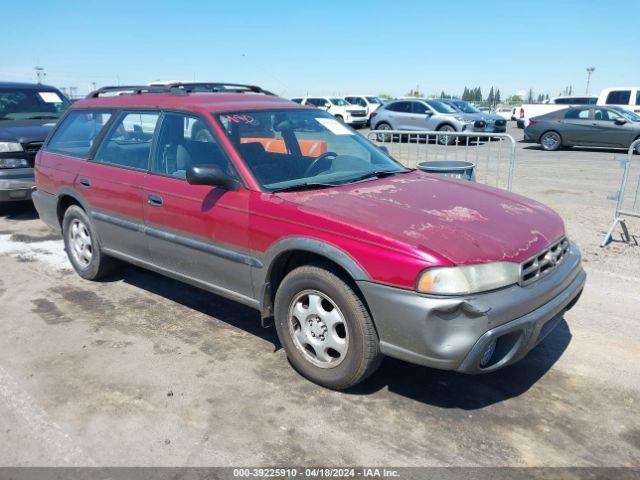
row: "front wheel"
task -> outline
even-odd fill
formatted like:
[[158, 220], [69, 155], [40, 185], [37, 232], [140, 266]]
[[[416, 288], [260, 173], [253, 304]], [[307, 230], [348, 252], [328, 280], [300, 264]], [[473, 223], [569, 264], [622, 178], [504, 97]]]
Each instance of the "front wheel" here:
[[96, 280], [111, 272], [116, 260], [105, 255], [102, 251], [93, 227], [88, 216], [84, 210], [76, 205], [72, 205], [65, 212], [63, 220], [63, 236], [66, 252], [71, 263], [76, 272], [83, 278], [90, 280]]
[[321, 266], [309, 265], [294, 269], [284, 279], [276, 292], [275, 305], [275, 320], [278, 336], [293, 367], [304, 376], [314, 382], [331, 389], [345, 389], [362, 381], [378, 367], [382, 357], [379, 348], [379, 340], [371, 318], [364, 304], [352, 287], [336, 274]]
[[450, 145], [454, 143], [456, 136], [447, 133], [452, 133], [456, 131], [454, 127], [450, 125], [443, 125], [436, 131], [444, 133], [442, 135], [438, 135], [437, 140], [438, 144], [443, 145]]
[[561, 148], [562, 144], [562, 139], [559, 133], [552, 131], [548, 131], [543, 134], [540, 140], [540, 143], [543, 150], [548, 151], [555, 151]]

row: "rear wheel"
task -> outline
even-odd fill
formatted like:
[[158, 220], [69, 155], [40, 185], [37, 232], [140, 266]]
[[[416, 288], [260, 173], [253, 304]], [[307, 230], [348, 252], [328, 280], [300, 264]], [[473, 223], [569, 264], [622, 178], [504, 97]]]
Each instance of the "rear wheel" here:
[[276, 330], [290, 362], [296, 370], [311, 381], [332, 389], [343, 389], [355, 385], [371, 374], [378, 367], [382, 357], [379, 348], [379, 340], [369, 313], [359, 296], [341, 277], [321, 266], [310, 265], [296, 268], [285, 277], [276, 292], [275, 305]]
[[[635, 148], [635, 152], [636, 154], [640, 155], [640, 143], [638, 143]], [[637, 139], [635, 140], [640, 140], [640, 137]]]
[[96, 280], [111, 272], [115, 264], [115, 260], [107, 256], [103, 253], [94, 229], [86, 212], [77, 205], [72, 205], [65, 212], [63, 220], [63, 237], [68, 258], [76, 272], [83, 278], [90, 280]]
[[[389, 131], [392, 130], [392, 126], [389, 124], [385, 122], [380, 122], [375, 128], [375, 130], [385, 131]], [[390, 142], [392, 138], [392, 135], [388, 134], [377, 134], [377, 141], [380, 142]]]
[[541, 136], [540, 141], [541, 146], [543, 150], [548, 151], [556, 151], [562, 147], [562, 139], [559, 133], [554, 131], [547, 131]]

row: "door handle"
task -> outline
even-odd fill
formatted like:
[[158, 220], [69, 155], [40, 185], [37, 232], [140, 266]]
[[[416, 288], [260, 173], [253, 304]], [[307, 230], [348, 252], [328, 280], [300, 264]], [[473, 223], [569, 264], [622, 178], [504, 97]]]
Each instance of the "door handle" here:
[[147, 198], [147, 203], [152, 206], [157, 207], [161, 207], [163, 204], [163, 200], [160, 196], [153, 194], [149, 194]]
[[91, 185], [91, 183], [88, 179], [84, 178], [83, 178], [79, 180], [79, 182], [80, 186], [84, 188], [89, 188]]

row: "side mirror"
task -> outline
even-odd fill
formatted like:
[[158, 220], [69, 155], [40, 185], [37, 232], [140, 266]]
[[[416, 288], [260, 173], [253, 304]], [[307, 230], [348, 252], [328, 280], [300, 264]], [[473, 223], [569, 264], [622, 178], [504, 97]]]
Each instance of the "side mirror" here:
[[225, 190], [234, 191], [238, 190], [238, 181], [225, 172], [217, 166], [213, 165], [200, 165], [196, 166], [191, 166], [187, 169], [186, 176], [187, 182], [192, 185], [206, 185], [215, 187], [219, 187]]
[[389, 150], [387, 146], [382, 145], [377, 147], [386, 154], [388, 155], [390, 154]]
[[627, 123], [627, 119], [625, 118], [619, 117], [614, 120], [614, 123], [617, 125], [623, 125]]
[[431, 110], [427, 110], [425, 113], [426, 116], [429, 117], [433, 116], [433, 112]]
[[325, 103], [322, 108], [324, 108], [328, 110], [329, 108], [330, 110], [330, 105], [329, 103]]

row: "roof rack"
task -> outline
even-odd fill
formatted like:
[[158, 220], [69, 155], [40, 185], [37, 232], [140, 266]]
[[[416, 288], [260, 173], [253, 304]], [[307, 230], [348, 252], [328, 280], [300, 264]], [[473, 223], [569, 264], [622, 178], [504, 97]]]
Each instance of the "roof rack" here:
[[218, 92], [237, 93], [246, 93], [244, 92], [259, 93], [275, 96], [275, 94], [269, 91], [265, 90], [258, 86], [252, 85], [232, 83], [214, 82], [173, 82], [166, 85], [169, 89], [184, 91], [185, 93], [200, 92], [214, 93]]
[[176, 95], [186, 95], [190, 93], [218, 93], [222, 92], [229, 93], [258, 93], [275, 96], [272, 92], [265, 90], [258, 86], [232, 83], [208, 82], [173, 82], [164, 84], [148, 85], [110, 86], [102, 87], [88, 94], [86, 98], [97, 98], [106, 93], [115, 93], [135, 95], [155, 93], [168, 93]]
[[151, 93], [165, 93], [171, 90], [166, 86], [161, 86], [135, 85], [131, 86], [108, 86], [102, 87], [89, 93], [86, 98], [97, 98], [105, 93], [116, 93], [116, 92], [136, 94]]

